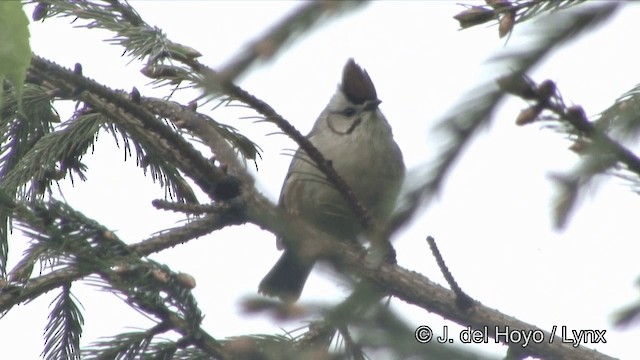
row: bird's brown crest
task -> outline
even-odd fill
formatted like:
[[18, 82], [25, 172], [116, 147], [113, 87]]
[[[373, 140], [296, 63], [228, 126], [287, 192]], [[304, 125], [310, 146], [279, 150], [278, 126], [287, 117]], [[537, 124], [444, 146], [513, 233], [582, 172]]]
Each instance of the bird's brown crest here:
[[375, 87], [367, 72], [357, 65], [353, 59], [349, 59], [345, 65], [343, 70], [343, 74], [341, 88], [346, 97], [355, 104], [364, 104], [366, 101], [377, 100], [377, 95]]

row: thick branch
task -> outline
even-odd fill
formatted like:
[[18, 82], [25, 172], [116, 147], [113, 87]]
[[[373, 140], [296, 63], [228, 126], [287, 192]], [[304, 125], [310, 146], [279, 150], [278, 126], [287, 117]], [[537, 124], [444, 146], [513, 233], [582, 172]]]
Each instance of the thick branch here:
[[[247, 205], [246, 213], [249, 220], [264, 228], [281, 235], [289, 235], [321, 247], [347, 266], [356, 274], [367, 280], [379, 285], [389, 293], [409, 303], [414, 304], [460, 324], [480, 330], [488, 325], [490, 334], [495, 335], [493, 331], [497, 325], [502, 331], [506, 328], [521, 330], [542, 331], [534, 326], [523, 322], [477, 303], [468, 312], [462, 311], [455, 305], [455, 294], [421, 275], [395, 265], [381, 264], [368, 257], [363, 259], [361, 251], [316, 230], [298, 219], [292, 218], [261, 195], [254, 191], [242, 195], [244, 199], [239, 203]], [[88, 275], [88, 271], [81, 271], [77, 269], [66, 268], [30, 280], [24, 287], [6, 288], [0, 295], [0, 311], [6, 310], [15, 304], [32, 299], [45, 292]], [[208, 218], [198, 219], [190, 232], [182, 228], [173, 230], [128, 247], [139, 255], [147, 255], [209, 232], [228, 224], [229, 214], [224, 215], [214, 214]], [[548, 344], [550, 334], [544, 331], [545, 342], [531, 345], [525, 349], [528, 354], [550, 358], [608, 359], [608, 357], [584, 348], [573, 348], [567, 344], [561, 343], [559, 338]], [[241, 214], [230, 216], [237, 221], [243, 218]]]
[[[413, 304], [464, 326], [482, 330], [487, 326], [489, 335], [495, 338], [495, 328], [504, 331], [506, 327], [510, 329], [535, 331], [544, 334], [544, 342], [531, 344], [524, 350], [527, 354], [547, 358], [613, 359], [612, 358], [584, 347], [574, 348], [568, 344], [562, 343], [562, 339], [557, 335], [550, 344], [550, 333], [531, 325], [477, 303], [468, 311], [462, 311], [456, 305], [456, 295], [451, 291], [431, 281], [424, 276], [396, 265], [380, 263], [373, 257], [363, 258], [361, 251], [325, 234], [317, 233], [315, 230], [311, 232], [294, 219], [287, 222], [282, 221], [283, 212], [257, 193], [247, 200], [247, 214], [250, 221], [263, 228], [268, 229], [280, 235], [284, 234], [293, 235], [305, 242], [303, 246], [315, 246], [326, 250], [330, 249], [332, 256], [345, 265], [355, 274], [378, 285], [388, 293], [408, 303]], [[508, 345], [520, 347], [520, 343]]]

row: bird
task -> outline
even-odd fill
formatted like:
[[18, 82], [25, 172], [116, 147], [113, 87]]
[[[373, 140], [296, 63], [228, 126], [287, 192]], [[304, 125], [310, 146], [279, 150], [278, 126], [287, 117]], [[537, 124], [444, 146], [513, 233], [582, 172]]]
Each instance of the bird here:
[[[317, 119], [307, 138], [332, 166], [339, 175], [353, 191], [356, 197], [370, 213], [375, 222], [382, 223], [390, 217], [405, 176], [405, 168], [402, 152], [393, 137], [392, 128], [378, 106], [382, 103], [378, 98], [376, 88], [367, 72], [350, 57], [343, 68], [341, 83]], [[284, 211], [309, 223], [319, 230], [343, 241], [357, 241], [364, 230], [356, 215], [337, 190], [302, 149], [298, 149], [293, 157], [282, 187], [278, 204]], [[292, 242], [279, 237], [277, 241], [277, 249], [285, 249], [280, 258], [259, 284], [259, 292], [265, 295], [278, 298], [286, 302], [295, 302], [300, 296], [309, 275], [316, 261], [300, 255], [300, 249], [293, 249]]]

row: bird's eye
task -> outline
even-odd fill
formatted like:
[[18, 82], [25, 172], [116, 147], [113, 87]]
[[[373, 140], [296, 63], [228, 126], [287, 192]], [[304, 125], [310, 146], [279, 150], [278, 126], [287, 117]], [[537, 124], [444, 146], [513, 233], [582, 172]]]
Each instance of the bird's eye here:
[[354, 108], [350, 107], [343, 110], [342, 114], [347, 117], [350, 117], [356, 114], [356, 110]]

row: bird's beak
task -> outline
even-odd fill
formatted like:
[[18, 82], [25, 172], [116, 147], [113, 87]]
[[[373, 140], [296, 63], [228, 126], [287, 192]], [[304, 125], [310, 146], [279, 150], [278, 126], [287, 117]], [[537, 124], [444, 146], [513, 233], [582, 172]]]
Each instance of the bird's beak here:
[[374, 99], [376, 100], [370, 100], [366, 102], [365, 103], [363, 110], [368, 111], [376, 109], [382, 101], [378, 99]]

